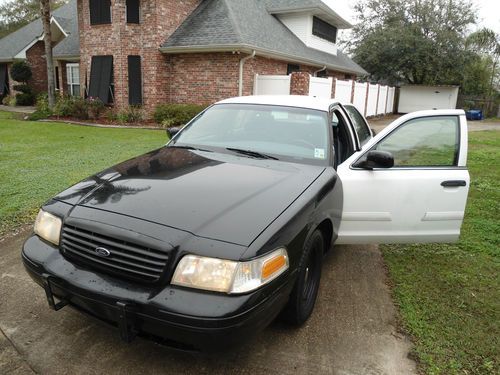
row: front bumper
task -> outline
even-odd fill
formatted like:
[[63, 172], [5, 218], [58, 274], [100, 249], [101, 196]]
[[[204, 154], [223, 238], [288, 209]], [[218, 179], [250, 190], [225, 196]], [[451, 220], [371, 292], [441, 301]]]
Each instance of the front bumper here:
[[247, 295], [232, 296], [167, 286], [160, 290], [120, 280], [74, 264], [65, 259], [57, 249], [33, 235], [24, 244], [22, 254], [23, 263], [30, 277], [44, 288], [49, 305], [52, 309], [57, 310], [68, 305], [108, 323], [118, 328], [122, 339], [129, 341], [137, 335], [145, 336], [181, 350], [200, 351], [218, 351], [233, 347], [249, 339], [272, 322], [287, 302], [293, 283], [288, 280], [290, 276], [286, 275], [262, 289]]

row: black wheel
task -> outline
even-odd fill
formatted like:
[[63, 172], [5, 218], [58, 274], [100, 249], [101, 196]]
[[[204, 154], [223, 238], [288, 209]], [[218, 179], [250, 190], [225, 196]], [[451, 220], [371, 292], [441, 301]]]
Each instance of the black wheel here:
[[322, 261], [324, 250], [324, 242], [323, 237], [320, 231], [316, 230], [309, 239], [306, 244], [299, 264], [299, 270], [298, 277], [288, 303], [283, 312], [283, 318], [290, 323], [299, 326], [306, 322], [312, 313], [318, 293], [321, 275]]

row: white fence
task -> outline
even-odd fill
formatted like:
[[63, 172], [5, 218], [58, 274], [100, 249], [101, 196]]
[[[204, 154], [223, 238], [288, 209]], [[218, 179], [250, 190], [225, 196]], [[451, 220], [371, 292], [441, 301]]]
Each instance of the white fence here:
[[312, 96], [322, 98], [331, 98], [332, 92], [333, 78], [326, 78], [310, 77], [309, 92], [309, 96]]
[[291, 76], [273, 75], [260, 75], [256, 74], [254, 82], [254, 95], [290, 95], [290, 84]]
[[[365, 117], [380, 115], [393, 112], [395, 95], [395, 88], [382, 85], [356, 82], [349, 80], [341, 80], [330, 78], [326, 78], [310, 77], [309, 90], [309, 95], [324, 98], [331, 98], [333, 91], [335, 99], [343, 103], [352, 103]], [[256, 74], [254, 82], [254, 95], [289, 95], [291, 87], [291, 76], [271, 75], [260, 75]]]

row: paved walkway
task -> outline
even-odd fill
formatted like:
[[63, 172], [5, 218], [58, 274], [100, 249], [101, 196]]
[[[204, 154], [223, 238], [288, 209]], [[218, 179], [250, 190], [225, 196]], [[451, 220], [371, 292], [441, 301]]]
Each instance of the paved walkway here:
[[0, 111], [12, 112], [16, 113], [29, 114], [35, 113], [36, 109], [35, 107], [27, 106], [19, 107], [0, 105]]
[[0, 242], [0, 374], [82, 374], [266, 374], [336, 374], [341, 375], [368, 374], [416, 374], [416, 365], [408, 356], [412, 344], [396, 329], [396, 311], [390, 296], [381, 255], [376, 246], [339, 246], [325, 259], [322, 283], [316, 307], [311, 320], [302, 329], [293, 329], [276, 321], [254, 340], [239, 350], [211, 357], [179, 353], [139, 338], [130, 344], [121, 343], [117, 332], [69, 308], [56, 312], [49, 309], [42, 289], [29, 278], [21, 264], [20, 249], [31, 228]]

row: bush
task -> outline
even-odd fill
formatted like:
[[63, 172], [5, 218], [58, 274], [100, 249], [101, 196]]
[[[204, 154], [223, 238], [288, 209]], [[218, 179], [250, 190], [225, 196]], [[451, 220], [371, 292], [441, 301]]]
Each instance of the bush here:
[[161, 105], [156, 108], [154, 115], [154, 120], [159, 124], [161, 124], [166, 127], [185, 125], [189, 121], [206, 108], [207, 107], [202, 105], [186, 104], [168, 104], [164, 105]]
[[88, 104], [88, 113], [90, 118], [97, 120], [101, 117], [101, 115], [105, 109], [106, 108], [103, 102], [98, 98], [91, 98], [87, 100]]
[[19, 106], [31, 106], [35, 104], [35, 100], [36, 98], [34, 94], [32, 93], [18, 93], [16, 96], [16, 105]]
[[33, 93], [32, 88], [26, 84], [23, 84], [19, 85], [14, 85], [13, 88], [16, 91], [22, 93]]
[[60, 96], [56, 101], [53, 112], [55, 116], [62, 117], [67, 117], [72, 116], [73, 112], [73, 98], [69, 96]]
[[52, 112], [49, 107], [48, 100], [48, 96], [46, 93], [42, 93], [37, 96], [36, 103], [36, 111], [32, 114], [29, 116], [29, 120], [32, 121], [36, 121], [50, 117], [52, 114]]
[[86, 120], [89, 118], [89, 102], [83, 98], [79, 97], [74, 97], [73, 102], [72, 113], [71, 115], [76, 118]]
[[120, 123], [137, 123], [143, 120], [143, 112], [141, 107], [137, 106], [129, 106], [129, 107], [123, 110], [122, 110], [115, 114], [115, 120], [119, 122]]
[[26, 83], [32, 78], [32, 71], [30, 65], [25, 61], [20, 61], [13, 63], [13, 64], [11, 68], [11, 76], [14, 81]]
[[16, 97], [13, 95], [6, 95], [2, 100], [2, 104], [8, 106], [16, 106]]

